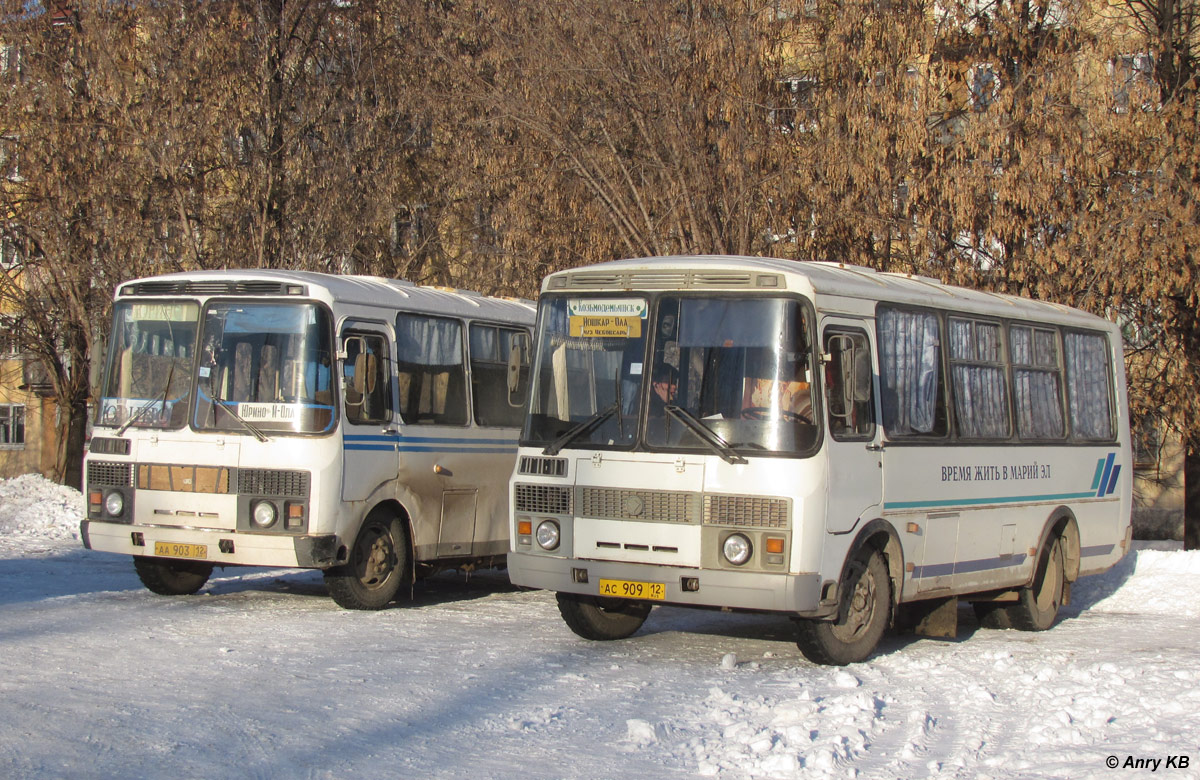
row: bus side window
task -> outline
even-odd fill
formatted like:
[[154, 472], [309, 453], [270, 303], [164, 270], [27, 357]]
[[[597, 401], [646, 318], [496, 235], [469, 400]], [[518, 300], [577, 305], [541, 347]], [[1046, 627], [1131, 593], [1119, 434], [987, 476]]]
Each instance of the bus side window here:
[[379, 424], [389, 422], [391, 417], [391, 394], [388, 381], [388, 354], [386, 338], [375, 334], [356, 334], [345, 339], [346, 360], [342, 367], [345, 380], [345, 406], [347, 420], [353, 424]]
[[[523, 404], [525, 389], [528, 384], [527, 335], [522, 331], [490, 325], [472, 323], [469, 330], [470, 357], [475, 421], [482, 426], [502, 426], [519, 427], [523, 419]], [[515, 396], [518, 401], [514, 404], [511, 399]]]
[[826, 331], [824, 338], [826, 395], [830, 433], [837, 440], [871, 439], [874, 435], [872, 364], [869, 343], [864, 333], [848, 331]]
[[400, 411], [405, 423], [465, 426], [469, 422], [462, 327], [459, 321], [447, 318], [404, 313], [397, 315], [398, 373], [400, 388]]

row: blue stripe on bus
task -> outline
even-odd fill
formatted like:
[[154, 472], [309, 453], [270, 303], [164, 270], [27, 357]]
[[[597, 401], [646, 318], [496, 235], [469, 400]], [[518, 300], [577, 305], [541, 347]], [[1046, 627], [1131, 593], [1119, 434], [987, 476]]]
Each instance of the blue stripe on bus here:
[[1115, 452], [1109, 453], [1105, 461], [1103, 474], [1100, 481], [1096, 495], [1098, 497], [1104, 497], [1115, 458]]
[[1097, 462], [1096, 468], [1091, 487], [1091, 490], [1095, 491], [1099, 488], [1104, 466], [1105, 458], [1099, 458]]
[[[912, 573], [912, 579], [921, 579], [958, 574], [979, 572], [1022, 565], [1028, 557], [1024, 554], [1002, 557], [958, 562], [933, 564], [922, 566], [915, 566]], [[1093, 557], [1110, 555], [1116, 545], [1109, 544], [1081, 548], [1081, 557]]]
[[1067, 493], [998, 497], [953, 499], [897, 502], [885, 502], [884, 511], [890, 510], [923, 508], [940, 508], [960, 506], [976, 506], [981, 505], [1044, 501], [1057, 501], [1090, 498], [1095, 497], [1094, 493], [1090, 491], [1082, 493]]
[[358, 434], [347, 434], [342, 438], [347, 442], [376, 442], [429, 443], [481, 445], [503, 445], [513, 447], [517, 446], [516, 438], [510, 439], [455, 437], [425, 437], [405, 436], [397, 434], [370, 435]]
[[1121, 465], [1117, 464], [1114, 468], [1109, 482], [1105, 491], [1104, 495], [1110, 495], [1114, 492], [1117, 485], [1118, 477], [1121, 470]]
[[513, 454], [518, 450], [515, 445], [509, 448], [487, 447], [457, 447], [435, 446], [397, 446], [393, 444], [348, 444], [343, 448], [348, 451], [371, 451], [400, 452], [463, 453], [490, 454]]
[[1018, 566], [1024, 563], [1027, 556], [1022, 554], [994, 558], [919, 566], [914, 567], [912, 578], [919, 579], [956, 574], [971, 573]]

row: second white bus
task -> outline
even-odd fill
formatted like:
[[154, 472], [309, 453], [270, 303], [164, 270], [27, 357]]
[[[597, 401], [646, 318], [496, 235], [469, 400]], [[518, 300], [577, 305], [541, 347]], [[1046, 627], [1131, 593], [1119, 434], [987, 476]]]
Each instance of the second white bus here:
[[82, 523], [82, 542], [91, 549], [130, 555], [145, 587], [160, 594], [192, 594], [204, 586], [214, 567], [244, 565], [322, 569], [333, 600], [346, 608], [379, 609], [391, 601], [403, 585], [440, 568], [503, 564], [507, 547], [507, 490], [523, 408], [533, 304], [379, 278], [278, 271], [243, 270], [175, 274], [126, 282], [117, 289], [107, 364], [85, 467], [86, 518]]
[[825, 263], [739, 257], [688, 256], [627, 260], [555, 273], [542, 284], [530, 403], [512, 486], [510, 576], [514, 584], [556, 591], [562, 618], [575, 633], [590, 639], [620, 639], [638, 630], [655, 603], [783, 612], [798, 618], [800, 649], [814, 662], [843, 664], [865, 660], [897, 617], [908, 616], [922, 634], [954, 635], [958, 599], [973, 601], [984, 625], [1040, 630], [1052, 626], [1077, 577], [1106, 569], [1122, 557], [1131, 539], [1131, 459], [1122, 341], [1116, 324], [1065, 306], [957, 288], [928, 279]]

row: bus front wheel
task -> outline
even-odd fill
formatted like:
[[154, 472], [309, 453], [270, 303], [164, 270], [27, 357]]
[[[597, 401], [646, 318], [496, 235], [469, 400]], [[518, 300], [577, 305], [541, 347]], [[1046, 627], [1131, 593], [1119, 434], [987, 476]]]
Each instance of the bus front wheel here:
[[190, 595], [199, 591], [209, 579], [213, 569], [213, 564], [202, 562], [157, 558], [145, 556], [134, 556], [133, 560], [136, 573], [145, 587], [156, 594], [165, 595]]
[[885, 561], [879, 551], [871, 550], [864, 559], [856, 560], [849, 568], [846, 580], [841, 587], [843, 602], [835, 621], [799, 619], [797, 645], [804, 656], [814, 663], [832, 665], [844, 665], [863, 661], [872, 653], [885, 632], [890, 620], [891, 594], [890, 582]]
[[395, 598], [403, 581], [409, 557], [407, 540], [399, 519], [385, 514], [373, 514], [367, 518], [359, 532], [346, 564], [328, 569], [323, 574], [330, 595], [337, 604], [345, 609], [366, 610], [382, 609]]
[[629, 637], [641, 627], [652, 609], [650, 603], [615, 599], [609, 599], [561, 592], [556, 594], [560, 613], [564, 621], [578, 636], [591, 640], [615, 640]]

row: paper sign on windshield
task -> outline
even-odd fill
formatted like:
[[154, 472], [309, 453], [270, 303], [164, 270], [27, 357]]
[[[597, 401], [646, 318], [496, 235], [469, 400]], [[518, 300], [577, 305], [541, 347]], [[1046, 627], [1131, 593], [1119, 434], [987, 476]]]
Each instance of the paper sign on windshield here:
[[636, 299], [589, 299], [568, 301], [570, 336], [586, 338], [640, 338], [642, 334], [642, 321], [646, 318], [647, 306], [646, 300]]
[[270, 403], [238, 403], [238, 415], [248, 422], [252, 423], [259, 422], [282, 422], [291, 423], [299, 420], [304, 406], [300, 404]]

